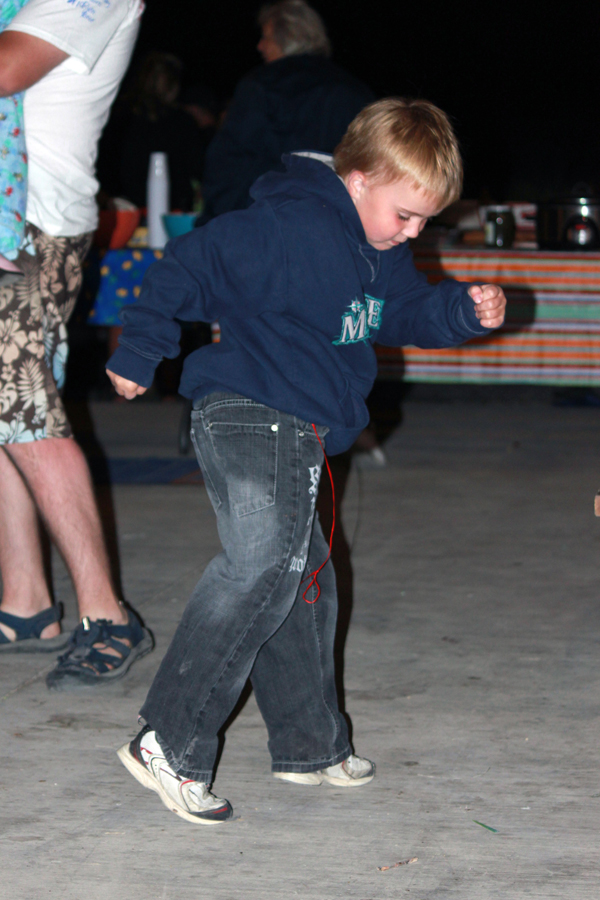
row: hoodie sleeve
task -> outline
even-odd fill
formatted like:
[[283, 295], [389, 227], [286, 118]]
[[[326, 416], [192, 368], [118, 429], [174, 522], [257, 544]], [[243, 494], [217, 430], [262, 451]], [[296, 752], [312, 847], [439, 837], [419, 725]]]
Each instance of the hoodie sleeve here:
[[121, 315], [124, 325], [118, 348], [106, 365], [110, 370], [143, 386], [151, 385], [155, 369], [163, 357], [174, 358], [179, 354], [181, 329], [177, 320], [211, 322], [221, 318], [242, 318], [255, 316], [281, 308], [285, 299], [286, 270], [284, 249], [277, 221], [269, 204], [257, 203], [251, 209], [223, 215], [206, 225], [168, 243], [163, 258], [152, 265], [146, 273], [138, 300], [123, 310]]
[[425, 276], [416, 270], [410, 249], [405, 244], [392, 272], [380, 331], [377, 336], [377, 342], [387, 346], [414, 345], [424, 349], [445, 347], [457, 345], [477, 336], [489, 334], [491, 329], [483, 327], [475, 313], [475, 303], [467, 292], [471, 284], [447, 279], [434, 286], [429, 284]]

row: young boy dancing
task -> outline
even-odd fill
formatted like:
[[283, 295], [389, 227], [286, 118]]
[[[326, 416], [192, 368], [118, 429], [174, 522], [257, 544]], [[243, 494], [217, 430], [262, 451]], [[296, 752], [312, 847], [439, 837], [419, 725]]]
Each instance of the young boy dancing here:
[[268, 730], [273, 775], [289, 782], [355, 787], [374, 777], [374, 764], [353, 754], [345, 721], [339, 710], [334, 681], [333, 650], [337, 602], [334, 572], [329, 560], [318, 576], [319, 591], [311, 576], [328, 558], [328, 548], [314, 510], [325, 445], [330, 455], [347, 449], [369, 421], [365, 401], [377, 373], [373, 343], [438, 347], [455, 345], [502, 324], [506, 302], [501, 288], [446, 281], [434, 287], [415, 271], [407, 240], [461, 193], [462, 168], [456, 140], [447, 116], [429, 102], [388, 99], [367, 106], [352, 123], [332, 157], [307, 152], [284, 157], [287, 172], [265, 174], [253, 187], [254, 206], [225, 215], [168, 245], [163, 259], [149, 270], [139, 300], [123, 314], [125, 325], [120, 346], [109, 362], [109, 375], [118, 393], [130, 400], [147, 389], [160, 358], [177, 356], [181, 321], [220, 321], [222, 340], [187, 357], [180, 390], [194, 401], [192, 435], [224, 550], [210, 562], [194, 591], [140, 713], [148, 725], [118, 752], [123, 763], [142, 784], [156, 791], [169, 809], [193, 823], [217, 823], [232, 818], [232, 805], [210, 793], [219, 733], [249, 677]]

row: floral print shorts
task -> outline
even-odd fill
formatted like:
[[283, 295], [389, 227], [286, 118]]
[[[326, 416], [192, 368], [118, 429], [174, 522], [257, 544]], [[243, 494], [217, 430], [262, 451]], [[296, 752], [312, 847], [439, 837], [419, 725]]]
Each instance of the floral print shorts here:
[[82, 264], [91, 244], [92, 234], [85, 234], [74, 237], [51, 237], [27, 222], [24, 244], [16, 261], [25, 276], [9, 286], [0, 285], [0, 444], [29, 442], [51, 437], [71, 437], [71, 431], [59, 394], [64, 382], [68, 350], [66, 325], [75, 305], [82, 281]]

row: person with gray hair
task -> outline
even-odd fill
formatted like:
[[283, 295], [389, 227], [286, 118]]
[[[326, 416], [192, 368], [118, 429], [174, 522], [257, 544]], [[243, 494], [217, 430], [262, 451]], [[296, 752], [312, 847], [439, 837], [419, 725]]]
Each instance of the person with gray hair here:
[[325, 26], [319, 14], [304, 0], [281, 0], [261, 8], [258, 15], [261, 37], [257, 47], [266, 65], [252, 71], [238, 84], [223, 126], [209, 146], [206, 158], [203, 187], [205, 207], [202, 223], [224, 212], [248, 207], [251, 203], [250, 189], [255, 180], [267, 171], [282, 170], [282, 154], [303, 150], [331, 153], [358, 112], [375, 98], [369, 88], [330, 60], [331, 47]]
[[[263, 43], [265, 31], [270, 32], [270, 38], [280, 50], [280, 56], [307, 54], [321, 55], [327, 57], [331, 56], [331, 46], [324, 23], [320, 15], [303, 0], [282, 0], [276, 3], [265, 5], [259, 10], [258, 23], [263, 32]], [[263, 53], [259, 43], [259, 51]]]

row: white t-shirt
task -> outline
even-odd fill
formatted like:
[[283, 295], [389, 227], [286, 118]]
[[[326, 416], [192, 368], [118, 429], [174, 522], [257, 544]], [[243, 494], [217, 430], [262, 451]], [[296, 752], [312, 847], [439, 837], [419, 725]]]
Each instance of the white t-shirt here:
[[143, 0], [30, 0], [15, 17], [6, 30], [20, 31], [45, 40], [67, 53], [69, 57], [26, 91], [24, 103], [25, 135], [29, 157], [27, 219], [46, 233], [55, 236], [73, 236], [94, 230], [98, 224], [95, 198], [99, 185], [94, 176], [98, 142], [120, 83], [128, 65], [138, 31], [143, 7]]

